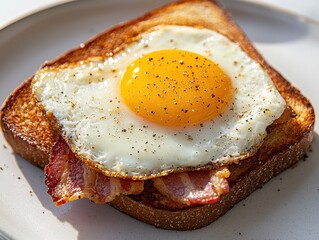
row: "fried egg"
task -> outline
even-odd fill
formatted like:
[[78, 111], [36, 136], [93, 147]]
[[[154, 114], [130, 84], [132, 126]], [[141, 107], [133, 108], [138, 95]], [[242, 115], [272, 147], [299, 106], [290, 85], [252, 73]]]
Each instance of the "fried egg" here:
[[258, 149], [266, 135], [266, 128], [283, 113], [286, 103], [263, 68], [253, 60], [236, 44], [223, 35], [211, 30], [184, 26], [158, 26], [150, 31], [142, 34], [111, 58], [95, 57], [77, 63], [67, 64], [56, 67], [46, 67], [38, 71], [34, 77], [32, 87], [34, 95], [48, 113], [53, 113], [62, 130], [62, 136], [66, 139], [74, 153], [81, 159], [111, 176], [130, 177], [134, 179], [147, 179], [183, 169], [218, 164], [229, 164], [236, 160], [247, 157]]

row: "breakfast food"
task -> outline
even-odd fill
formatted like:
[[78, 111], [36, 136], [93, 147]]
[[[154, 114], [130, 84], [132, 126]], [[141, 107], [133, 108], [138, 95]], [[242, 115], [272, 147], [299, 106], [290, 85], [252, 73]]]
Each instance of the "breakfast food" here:
[[314, 114], [312, 106], [305, 97], [264, 61], [241, 31], [217, 3], [205, 0], [177, 2], [154, 11], [140, 18], [108, 30], [82, 46], [45, 65], [9, 97], [1, 110], [1, 124], [5, 137], [15, 150], [31, 162], [45, 168], [46, 184], [53, 201], [58, 205], [81, 198], [88, 198], [97, 203], [107, 203], [136, 218], [161, 228], [183, 230], [199, 228], [207, 225], [223, 214], [231, 207], [274, 176], [300, 159], [309, 146], [313, 136]]
[[[62, 129], [62, 134], [78, 157], [89, 161], [115, 176], [126, 176], [144, 180], [159, 175], [166, 175], [166, 171], [173, 172], [181, 168], [202, 166], [211, 163], [225, 163], [233, 159], [244, 158], [259, 147], [266, 134], [266, 129], [273, 121], [281, 116], [286, 105], [267, 73], [235, 44], [222, 35], [210, 30], [191, 27], [169, 25], [157, 27], [136, 37], [136, 41], [128, 45], [112, 57], [88, 59], [82, 62], [43, 68], [36, 73], [33, 79], [33, 94], [43, 106], [46, 111], [54, 115]], [[184, 42], [187, 37], [187, 46]]]

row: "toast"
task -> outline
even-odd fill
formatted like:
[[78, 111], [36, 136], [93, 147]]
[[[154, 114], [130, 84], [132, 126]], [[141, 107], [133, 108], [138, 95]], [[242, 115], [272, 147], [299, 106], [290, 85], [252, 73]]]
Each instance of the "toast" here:
[[[54, 60], [47, 62], [42, 66], [58, 66], [65, 63], [71, 63], [100, 55], [111, 56], [127, 45], [129, 40], [157, 25], [177, 25], [201, 27], [219, 32], [238, 44], [251, 58], [261, 65], [270, 76], [278, 90], [286, 101], [287, 105], [293, 110], [295, 116], [290, 116], [282, 123], [272, 125], [269, 129], [265, 141], [256, 154], [228, 167], [231, 173], [229, 181], [230, 188], [229, 193], [223, 195], [217, 203], [198, 206], [180, 207], [168, 204], [161, 200], [162, 196], [157, 191], [148, 181], [144, 182], [146, 186], [142, 194], [136, 195], [120, 195], [109, 204], [127, 214], [146, 223], [165, 229], [186, 230], [201, 228], [211, 223], [224, 214], [237, 203], [259, 188], [273, 177], [294, 164], [301, 158], [309, 147], [313, 138], [313, 134], [315, 117], [314, 110], [309, 101], [293, 86], [269, 65], [257, 51], [243, 32], [233, 21], [223, 8], [217, 2], [206, 0], [187, 0], [170, 4], [134, 20], [116, 26], [100, 34], [80, 47], [70, 51]], [[59, 137], [59, 132], [56, 126], [51, 124], [38, 104], [32, 94], [31, 87], [32, 77], [27, 80], [11, 94], [5, 102], [1, 110], [1, 125], [4, 136], [15, 152], [34, 164], [42, 168], [47, 164], [52, 147]]]

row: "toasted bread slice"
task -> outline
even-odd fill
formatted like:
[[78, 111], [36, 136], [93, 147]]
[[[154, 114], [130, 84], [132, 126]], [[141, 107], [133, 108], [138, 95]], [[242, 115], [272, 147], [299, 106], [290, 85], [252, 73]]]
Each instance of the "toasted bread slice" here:
[[[57, 66], [64, 63], [76, 62], [94, 56], [111, 56], [127, 45], [135, 36], [157, 25], [178, 25], [202, 27], [219, 32], [238, 44], [246, 53], [266, 70], [289, 106], [295, 113], [295, 117], [290, 117], [283, 123], [277, 124], [271, 127], [263, 144], [257, 153], [253, 156], [229, 167], [231, 172], [230, 185], [230, 192], [222, 197], [220, 201], [214, 204], [199, 206], [182, 207], [173, 205], [157, 192], [150, 182], [146, 182], [146, 189], [142, 194], [135, 196], [119, 196], [109, 204], [127, 214], [142, 221], [164, 229], [187, 230], [194, 229], [206, 226], [225, 213], [233, 206], [268, 181], [274, 176], [298, 161], [309, 147], [313, 138], [313, 134], [315, 117], [314, 110], [310, 103], [303, 95], [268, 64], [257, 51], [242, 31], [231, 19], [224, 9], [215, 2], [207, 0], [199, 0], [191, 1], [187, 0], [171, 4], [149, 13], [137, 19], [117, 26], [97, 36], [82, 46], [71, 51], [44, 65], [45, 66]], [[5, 138], [15, 151], [34, 164], [42, 168], [48, 163], [48, 157], [51, 149], [58, 136], [58, 132], [55, 126], [51, 125], [37, 104], [31, 92], [31, 77], [12, 93], [5, 102], [1, 110], [1, 125]]]

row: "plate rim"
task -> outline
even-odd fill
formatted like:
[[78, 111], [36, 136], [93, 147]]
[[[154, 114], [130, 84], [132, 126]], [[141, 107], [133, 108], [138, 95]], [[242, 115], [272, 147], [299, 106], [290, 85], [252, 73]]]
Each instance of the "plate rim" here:
[[[246, 3], [260, 7], [265, 8], [269, 10], [278, 12], [283, 14], [287, 14], [296, 18], [300, 21], [315, 25], [319, 27], [319, 20], [314, 19], [303, 14], [298, 13], [288, 9], [278, 6], [274, 4], [263, 2], [256, 2], [252, 0], [217, 0], [221, 5], [225, 7], [225, 5], [230, 4], [237, 4], [241, 2]], [[14, 18], [4, 22], [0, 27], [0, 33], [5, 29], [13, 27], [13, 25], [17, 24], [22, 21], [24, 21], [35, 16], [33, 15], [41, 14], [47, 11], [50, 11], [54, 9], [62, 8], [70, 4], [77, 4], [82, 1], [72, 0], [64, 0], [63, 2], [49, 3], [47, 5], [33, 9], [28, 12], [19, 15]], [[95, 0], [92, 2], [101, 2], [106, 3], [102, 0]], [[123, 2], [128, 2], [131, 0], [119, 0]], [[144, 0], [136, 0], [141, 2]], [[170, 2], [175, 2], [174, 0]]]

